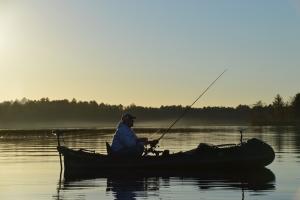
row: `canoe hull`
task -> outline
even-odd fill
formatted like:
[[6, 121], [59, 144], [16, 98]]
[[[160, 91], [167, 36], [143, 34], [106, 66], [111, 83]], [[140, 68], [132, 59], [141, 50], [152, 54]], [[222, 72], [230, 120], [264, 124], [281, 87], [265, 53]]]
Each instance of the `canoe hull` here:
[[242, 144], [225, 148], [218, 148], [215, 146], [200, 146], [194, 150], [161, 156], [144, 156], [136, 158], [120, 157], [115, 157], [102, 154], [88, 152], [80, 150], [75, 150], [62, 146], [58, 146], [57, 149], [64, 157], [64, 165], [65, 173], [77, 174], [105, 174], [121, 172], [131, 173], [141, 173], [148, 171], [165, 174], [169, 172], [178, 172], [182, 171], [189, 172], [194, 172], [206, 170], [236, 170], [247, 169], [262, 168], [270, 164], [275, 159], [275, 154], [272, 148], [267, 144], [257, 139], [252, 139]]

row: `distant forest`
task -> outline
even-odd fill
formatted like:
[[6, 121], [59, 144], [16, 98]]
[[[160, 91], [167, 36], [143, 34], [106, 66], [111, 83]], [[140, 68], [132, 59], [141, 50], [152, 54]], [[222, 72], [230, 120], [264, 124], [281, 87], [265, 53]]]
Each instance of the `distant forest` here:
[[[129, 112], [137, 116], [139, 121], [155, 121], [175, 119], [187, 108], [181, 105], [163, 106], [158, 108], [137, 106], [133, 104], [129, 106], [117, 105], [112, 105], [101, 103], [94, 101], [77, 101], [76, 99], [70, 100], [50, 100], [46, 97], [39, 100], [31, 100], [24, 98], [22, 100], [8, 101], [0, 103], [0, 128], [7, 127], [6, 124], [31, 123], [45, 123], [49, 122], [58, 124], [65, 122], [74, 123], [79, 122], [83, 123], [116, 122], [124, 112]], [[266, 104], [260, 101], [257, 102], [253, 105], [240, 105], [236, 107], [213, 107], [191, 108], [184, 118], [184, 120], [205, 121], [241, 122], [257, 125], [290, 125], [300, 123], [300, 93], [297, 93], [289, 102], [285, 102], [279, 94], [275, 96], [272, 104]]]

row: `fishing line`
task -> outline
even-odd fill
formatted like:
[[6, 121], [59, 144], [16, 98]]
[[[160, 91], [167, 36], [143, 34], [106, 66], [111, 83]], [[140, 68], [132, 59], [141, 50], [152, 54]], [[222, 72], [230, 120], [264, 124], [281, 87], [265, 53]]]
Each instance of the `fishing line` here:
[[[226, 69], [209, 85], [199, 96], [191, 105], [186, 107], [182, 114], [172, 123], [170, 125], [164, 133], [157, 139], [158, 141], [162, 139], [166, 133], [170, 131], [170, 130], [178, 121], [184, 117], [184, 116], [198, 100], [214, 85], [214, 83], [228, 70]], [[154, 135], [160, 132], [161, 129], [159, 129], [156, 133], [152, 134]], [[151, 135], [150, 137], [152, 137]]]

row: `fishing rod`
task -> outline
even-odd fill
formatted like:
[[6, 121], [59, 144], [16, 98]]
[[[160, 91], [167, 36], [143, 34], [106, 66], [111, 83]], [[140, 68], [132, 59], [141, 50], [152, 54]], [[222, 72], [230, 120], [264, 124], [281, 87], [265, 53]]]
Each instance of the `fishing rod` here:
[[191, 105], [186, 107], [182, 114], [170, 125], [167, 129], [157, 140], [157, 141], [161, 140], [168, 131], [170, 131], [171, 128], [182, 118], [201, 97], [211, 88], [209, 87], [212, 87], [217, 80], [228, 70], [226, 69], [209, 85], [199, 96]]

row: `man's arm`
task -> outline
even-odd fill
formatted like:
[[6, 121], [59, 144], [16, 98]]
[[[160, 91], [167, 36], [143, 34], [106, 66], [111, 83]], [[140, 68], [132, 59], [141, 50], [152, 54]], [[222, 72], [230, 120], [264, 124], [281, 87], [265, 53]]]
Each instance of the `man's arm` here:
[[138, 138], [138, 140], [137, 138], [138, 142], [142, 142], [146, 144], [147, 142], [148, 144], [148, 138]]
[[131, 147], [135, 146], [137, 142], [137, 138], [134, 133], [127, 129], [123, 128], [118, 130], [122, 133], [120, 133], [121, 139], [122, 144], [126, 147]]

